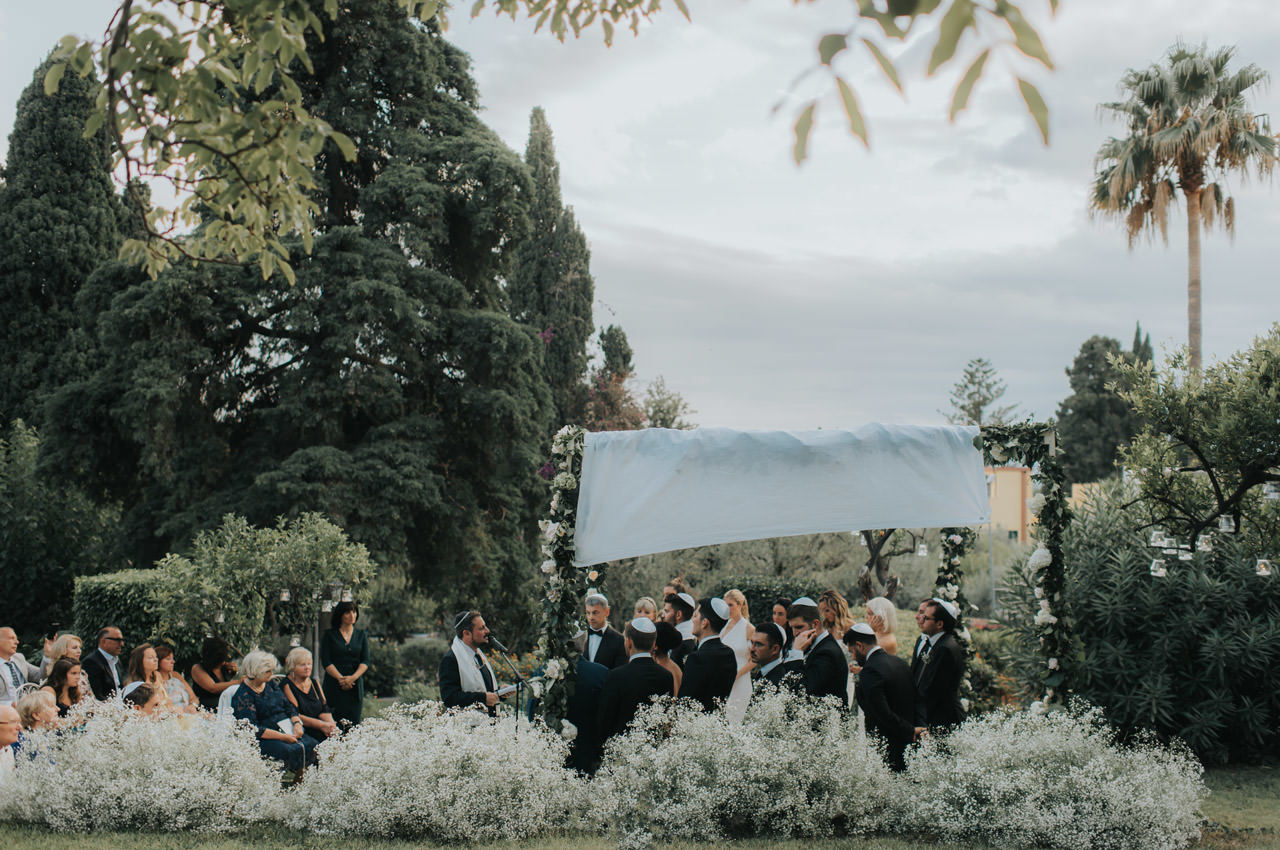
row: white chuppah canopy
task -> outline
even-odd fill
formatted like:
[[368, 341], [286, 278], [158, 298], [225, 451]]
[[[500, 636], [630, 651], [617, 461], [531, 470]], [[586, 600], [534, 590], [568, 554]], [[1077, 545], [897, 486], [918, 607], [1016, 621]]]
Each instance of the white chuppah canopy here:
[[682, 548], [737, 541], [813, 533], [901, 527], [943, 527], [986, 523], [990, 514], [982, 454], [973, 444], [979, 428], [959, 426], [903, 426], [870, 424], [853, 431], [742, 431], [709, 427], [689, 431], [661, 429], [586, 434], [578, 503], [574, 563], [580, 566]]

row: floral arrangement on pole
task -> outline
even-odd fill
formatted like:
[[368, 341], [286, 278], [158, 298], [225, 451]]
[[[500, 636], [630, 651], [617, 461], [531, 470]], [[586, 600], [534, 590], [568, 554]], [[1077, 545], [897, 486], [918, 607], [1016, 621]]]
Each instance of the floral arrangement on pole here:
[[[957, 610], [955, 633], [963, 648], [967, 659], [971, 657], [973, 652], [970, 634], [965, 624], [969, 604], [962, 590], [963, 573], [962, 558], [977, 537], [973, 529], [966, 527], [950, 527], [941, 529], [940, 562], [935, 582], [934, 597], [954, 603]], [[969, 675], [970, 665], [966, 663], [964, 676], [960, 690], [962, 707], [968, 712], [972, 690]]]
[[986, 462], [994, 466], [1018, 460], [1031, 468], [1036, 494], [1027, 505], [1037, 520], [1037, 546], [1030, 556], [1027, 566], [1036, 579], [1035, 595], [1039, 602], [1039, 609], [1034, 619], [1040, 651], [1046, 662], [1042, 672], [1043, 697], [1031, 705], [1036, 712], [1065, 706], [1069, 692], [1075, 650], [1065, 598], [1065, 569], [1061, 539], [1071, 517], [1066, 495], [1066, 475], [1057, 455], [1056, 432], [1051, 424], [1029, 422], [1010, 426], [984, 426], [980, 438]]
[[540, 569], [544, 577], [543, 625], [538, 647], [546, 661], [542, 675], [531, 680], [533, 695], [540, 698], [541, 716], [548, 728], [572, 741], [577, 731], [565, 718], [568, 702], [573, 693], [579, 652], [573, 639], [580, 627], [581, 601], [589, 585], [598, 587], [603, 577], [601, 567], [579, 568], [573, 562], [575, 551], [574, 539], [579, 484], [586, 432], [581, 426], [566, 426], [555, 435], [552, 446], [553, 466], [550, 518], [541, 521], [543, 559]]

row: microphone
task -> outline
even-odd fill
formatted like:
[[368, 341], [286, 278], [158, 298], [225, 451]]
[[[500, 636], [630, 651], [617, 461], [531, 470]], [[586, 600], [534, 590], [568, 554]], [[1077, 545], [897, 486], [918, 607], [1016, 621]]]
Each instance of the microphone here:
[[509, 650], [491, 633], [488, 637], [488, 641], [499, 651], [505, 654], [509, 654]]

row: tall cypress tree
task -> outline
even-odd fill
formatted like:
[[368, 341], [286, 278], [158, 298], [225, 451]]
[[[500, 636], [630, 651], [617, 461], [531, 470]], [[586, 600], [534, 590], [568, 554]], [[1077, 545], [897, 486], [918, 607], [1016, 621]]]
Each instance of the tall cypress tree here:
[[1150, 362], [1149, 337], [1144, 344], [1140, 325], [1135, 334], [1135, 352], [1123, 352], [1118, 340], [1103, 336], [1094, 336], [1084, 342], [1067, 373], [1073, 393], [1059, 405], [1057, 425], [1064, 452], [1064, 467], [1071, 482], [1082, 483], [1097, 481], [1114, 473], [1118, 448], [1129, 443], [1140, 428], [1141, 419], [1119, 395], [1107, 386], [1119, 376], [1113, 359], [1141, 362]]
[[0, 417], [40, 422], [40, 402], [47, 393], [76, 375], [82, 365], [63, 349], [76, 320], [74, 304], [78, 291], [96, 267], [118, 251], [120, 202], [113, 192], [108, 144], [103, 130], [83, 139], [85, 120], [94, 109], [89, 82], [73, 74], [65, 77], [55, 95], [44, 94], [43, 81], [50, 64], [47, 59], [38, 69], [19, 100], [0, 187], [0, 303], [5, 307], [0, 323]]
[[544, 371], [555, 401], [558, 425], [573, 421], [574, 410], [580, 406], [588, 360], [586, 346], [593, 330], [592, 306], [594, 298], [594, 285], [589, 266], [590, 256], [585, 237], [576, 222], [571, 208], [562, 205], [559, 175], [551, 128], [541, 106], [532, 111], [525, 159], [532, 176], [530, 203], [531, 235], [517, 250], [514, 272], [507, 285], [513, 314], [517, 319], [536, 328], [544, 347]]

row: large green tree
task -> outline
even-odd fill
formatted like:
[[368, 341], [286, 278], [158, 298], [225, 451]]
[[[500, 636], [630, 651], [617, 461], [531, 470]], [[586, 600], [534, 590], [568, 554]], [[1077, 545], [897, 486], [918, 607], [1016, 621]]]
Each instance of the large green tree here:
[[1219, 222], [1228, 233], [1234, 233], [1235, 207], [1225, 182], [1235, 173], [1269, 176], [1277, 160], [1277, 140], [1271, 135], [1268, 116], [1250, 112], [1247, 95], [1270, 79], [1268, 73], [1252, 63], [1233, 71], [1230, 66], [1235, 50], [1232, 46], [1212, 51], [1178, 43], [1167, 52], [1163, 62], [1125, 73], [1119, 85], [1125, 100], [1101, 104], [1101, 110], [1125, 124], [1126, 136], [1108, 138], [1097, 151], [1091, 202], [1093, 211], [1124, 220], [1130, 248], [1141, 234], [1158, 232], [1166, 242], [1169, 209], [1180, 192], [1186, 203], [1188, 243], [1187, 297], [1189, 365], [1194, 372], [1202, 367], [1202, 333], [1200, 232]]
[[1149, 338], [1144, 342], [1140, 326], [1135, 333], [1134, 351], [1124, 352], [1118, 340], [1097, 334], [1084, 342], [1067, 373], [1072, 393], [1060, 403], [1057, 418], [1057, 428], [1064, 454], [1063, 465], [1069, 480], [1077, 483], [1097, 481], [1114, 473], [1117, 450], [1130, 442], [1140, 426], [1140, 420], [1130, 407], [1115, 391], [1112, 385], [1118, 376], [1117, 362], [1151, 362]]
[[84, 139], [84, 124], [94, 108], [89, 81], [78, 78], [70, 80], [53, 95], [44, 94], [43, 80], [51, 62], [47, 60], [38, 68], [19, 101], [0, 186], [0, 302], [5, 306], [0, 325], [0, 422], [18, 418], [40, 424], [42, 397], [77, 373], [81, 366], [78, 353], [68, 347], [68, 337], [75, 325], [74, 301], [81, 286], [96, 267], [118, 250], [120, 203], [113, 193], [108, 146], [102, 131]]

